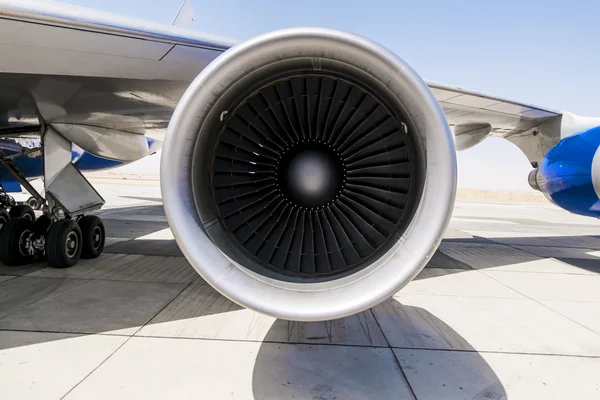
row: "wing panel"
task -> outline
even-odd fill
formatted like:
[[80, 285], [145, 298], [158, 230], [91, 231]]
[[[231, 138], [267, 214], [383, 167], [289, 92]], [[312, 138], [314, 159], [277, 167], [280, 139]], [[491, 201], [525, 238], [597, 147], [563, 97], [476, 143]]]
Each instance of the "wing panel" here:
[[79, 30], [4, 19], [0, 19], [0, 43], [17, 47], [32, 48], [43, 48], [51, 50], [64, 50], [82, 53], [88, 53], [154, 60], [159, 60], [172, 48], [170, 44], [121, 36], [104, 34]]
[[447, 103], [456, 104], [474, 107], [474, 108], [489, 109], [490, 106], [496, 105], [499, 103], [498, 100], [477, 96], [466, 94], [461, 94], [450, 98], [443, 101]]

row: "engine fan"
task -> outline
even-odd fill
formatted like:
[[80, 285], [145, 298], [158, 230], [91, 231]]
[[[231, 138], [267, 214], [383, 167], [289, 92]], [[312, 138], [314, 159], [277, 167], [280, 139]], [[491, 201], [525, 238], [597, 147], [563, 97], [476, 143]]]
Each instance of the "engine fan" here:
[[294, 320], [322, 320], [336, 318], [362, 311], [390, 297], [418, 273], [437, 248], [453, 207], [456, 182], [456, 163], [453, 139], [441, 108], [427, 86], [407, 64], [387, 50], [361, 37], [325, 29], [293, 29], [268, 33], [231, 48], [205, 68], [193, 82], [176, 108], [164, 143], [161, 170], [161, 186], [167, 218], [182, 252], [205, 280], [230, 299], [242, 305], [276, 317]]

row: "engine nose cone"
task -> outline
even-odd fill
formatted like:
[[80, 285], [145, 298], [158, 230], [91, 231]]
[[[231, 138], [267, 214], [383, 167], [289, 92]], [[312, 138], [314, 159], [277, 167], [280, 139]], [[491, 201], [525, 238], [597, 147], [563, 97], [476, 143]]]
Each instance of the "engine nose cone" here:
[[292, 203], [300, 207], [311, 209], [320, 207], [335, 199], [340, 192], [344, 179], [344, 169], [341, 161], [334, 152], [324, 146], [304, 146], [293, 150], [281, 165], [279, 177], [281, 187], [284, 193]]

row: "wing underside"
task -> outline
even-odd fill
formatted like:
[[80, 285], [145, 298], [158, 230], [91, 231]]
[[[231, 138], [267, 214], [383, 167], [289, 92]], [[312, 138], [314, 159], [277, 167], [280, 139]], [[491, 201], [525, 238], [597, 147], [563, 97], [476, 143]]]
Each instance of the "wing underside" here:
[[434, 83], [429, 83], [430, 88], [438, 100], [455, 135], [457, 149], [462, 150], [470, 148], [488, 137], [502, 137], [515, 143], [528, 157], [533, 164], [539, 162], [546, 152], [560, 140], [560, 125], [562, 113], [495, 97]]
[[[123, 160], [123, 151], [131, 151], [130, 160], [144, 155], [146, 142], [132, 137], [164, 131], [176, 105], [189, 83], [207, 65], [234, 42], [205, 35], [185, 29], [154, 24], [72, 6], [38, 1], [0, 1], [0, 87], [0, 141], [40, 132], [43, 126], [50, 125], [90, 153]], [[534, 164], [560, 139], [560, 121], [561, 113], [433, 83], [429, 83], [430, 88], [440, 103], [455, 134], [457, 148], [461, 150], [471, 147], [488, 137], [504, 137], [518, 145]]]

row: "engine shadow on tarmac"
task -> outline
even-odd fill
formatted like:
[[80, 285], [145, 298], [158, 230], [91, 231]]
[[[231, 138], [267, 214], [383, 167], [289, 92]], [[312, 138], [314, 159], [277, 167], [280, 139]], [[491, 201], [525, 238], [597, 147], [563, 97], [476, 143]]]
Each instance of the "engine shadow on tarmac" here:
[[[253, 394], [256, 399], [302, 398], [323, 400], [338, 399], [371, 399], [458, 398], [504, 399], [507, 394], [498, 377], [486, 361], [452, 328], [423, 308], [403, 305], [393, 298], [370, 310], [383, 332], [388, 347], [303, 345], [299, 346], [275, 344], [279, 331], [289, 328], [290, 321], [277, 320], [267, 334], [257, 356], [253, 376]], [[389, 347], [389, 342], [396, 339], [407, 340], [416, 343], [427, 341], [430, 335], [437, 335], [442, 331], [451, 341], [460, 342], [463, 353], [450, 363], [437, 365], [429, 362], [428, 350]], [[305, 323], [303, 329], [311, 330], [311, 325], [322, 326], [322, 330], [336, 325], [335, 321], [327, 323]], [[404, 317], [408, 315], [418, 315], [426, 324], [414, 324]], [[395, 310], [389, 314], [383, 310]]]
[[[218, 333], [226, 340], [245, 340], [261, 342], [252, 373], [252, 392], [255, 399], [280, 399], [285, 398], [330, 400], [339, 399], [404, 399], [437, 397], [458, 398], [504, 399], [507, 395], [501, 382], [489, 365], [470, 344], [449, 326], [423, 308], [404, 305], [392, 298], [372, 310], [338, 320], [312, 323], [285, 321], [257, 315], [236, 305], [207, 287], [204, 293], [175, 299], [173, 310], [167, 308], [138, 331], [138, 335], [149, 337], [169, 337], [172, 327], [186, 338], [220, 340]], [[441, 335], [461, 349], [455, 361], [437, 364], [429, 361], [428, 350], [419, 349], [419, 343], [428, 342], [432, 335]], [[48, 337], [39, 334], [33, 337], [25, 334], [0, 341], [0, 351], [15, 347], [39, 344], [49, 340], [66, 340], [83, 334], [54, 334]], [[74, 289], [66, 281], [55, 285], [36, 288], [24, 303], [13, 306], [19, 308]], [[131, 324], [124, 323], [115, 326], [114, 320], [108, 322], [110, 313], [103, 315], [107, 331], [130, 328]], [[390, 348], [389, 341], [407, 341], [415, 344], [415, 348]], [[11, 307], [1, 303], [1, 315], [11, 314]], [[103, 333], [102, 324], [95, 323], [94, 330]], [[187, 302], [187, 307], [176, 306], [177, 301]], [[232, 313], [243, 313], [237, 322]], [[419, 316], [417, 323], [406, 316]]]

